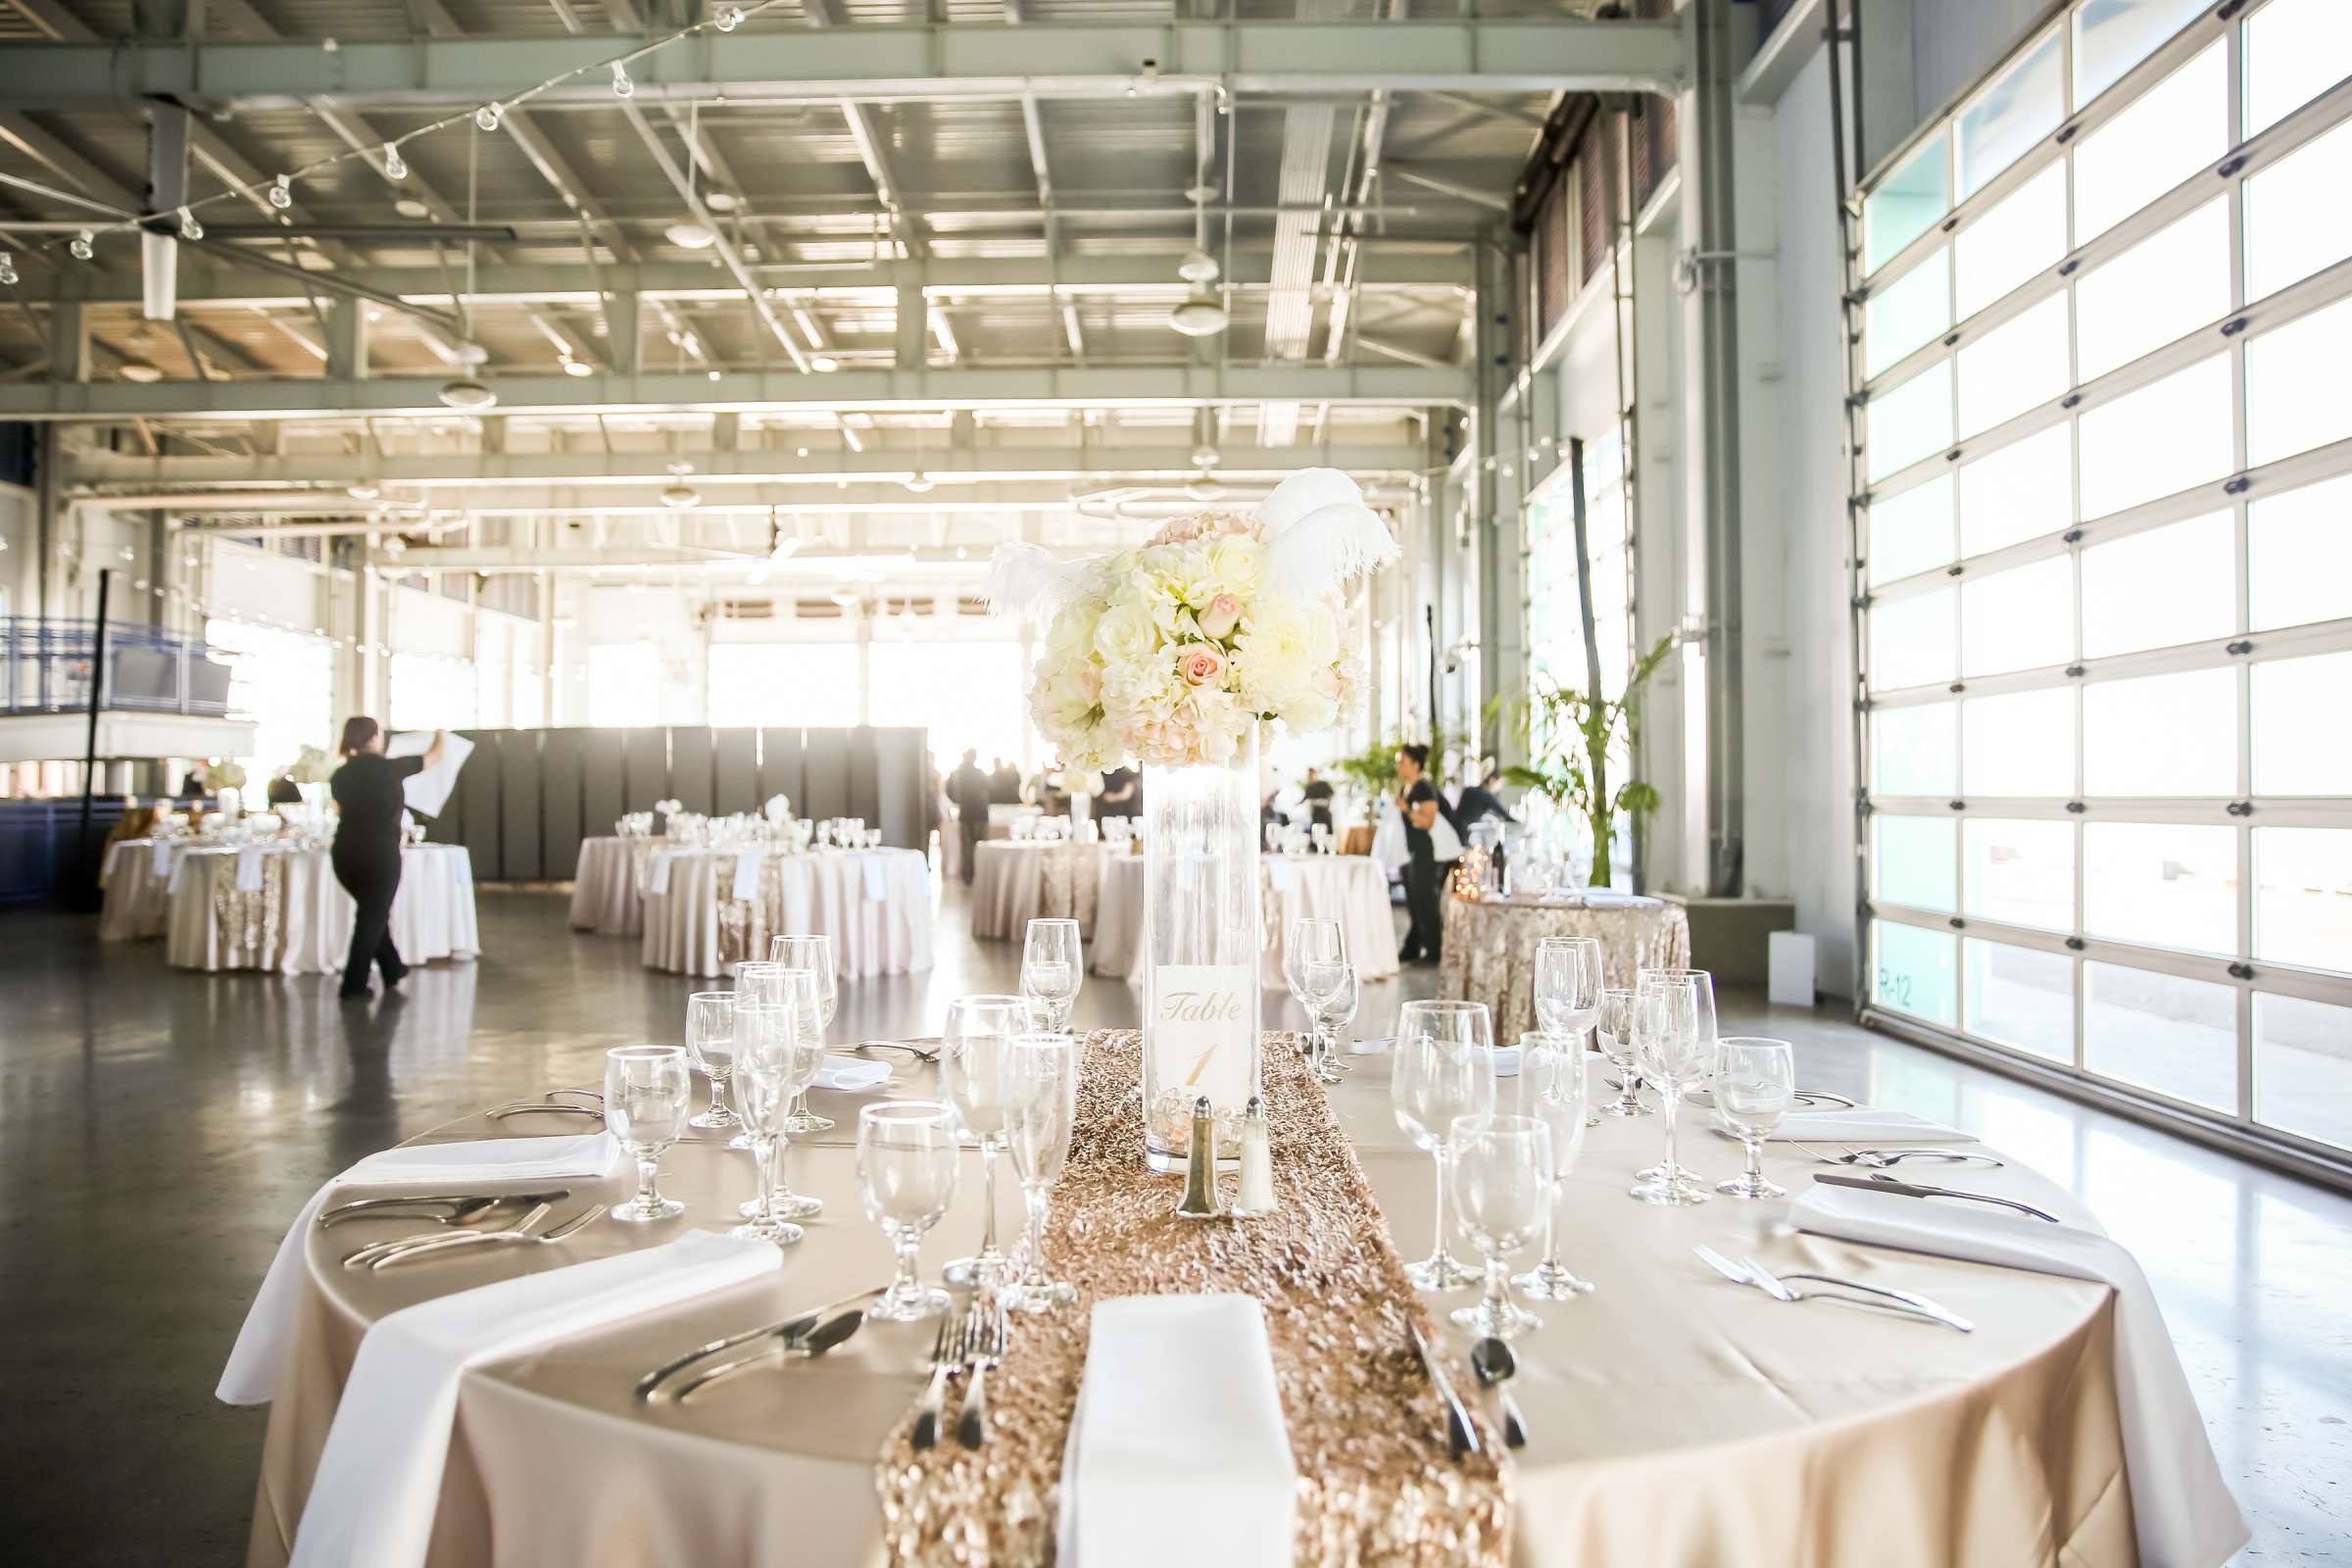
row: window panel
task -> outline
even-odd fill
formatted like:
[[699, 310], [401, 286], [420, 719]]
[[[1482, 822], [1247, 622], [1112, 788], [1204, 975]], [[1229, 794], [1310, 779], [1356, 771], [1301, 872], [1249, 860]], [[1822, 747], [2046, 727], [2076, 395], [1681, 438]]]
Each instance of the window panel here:
[[1966, 700], [1962, 705], [1963, 795], [1970, 797], [2018, 798], [2069, 798], [2075, 793], [2075, 692], [2072, 688], [2055, 688]]
[[846, 642], [723, 643], [710, 646], [709, 657], [709, 721], [715, 726], [781, 726], [847, 727], [861, 724], [861, 649], [858, 643]]
[[1874, 291], [1865, 306], [1866, 345], [1866, 374], [1874, 376], [1945, 332], [1951, 325], [1950, 285], [1950, 252], [1939, 247], [1884, 290]]
[[2230, 797], [2237, 791], [2238, 688], [2236, 670], [2223, 667], [2130, 679], [2088, 682], [2082, 692], [2085, 794], [2094, 797]]
[[1876, 813], [1873, 817], [1873, 897], [1881, 901], [1947, 913], [1957, 907], [1956, 822], [1953, 818]]
[[870, 647], [869, 720], [875, 725], [923, 727], [933, 736], [932, 748], [945, 759], [970, 746], [983, 756], [1024, 760], [1052, 758], [1041, 737], [1035, 739], [1027, 705], [1028, 673], [1019, 641], [1010, 638], [987, 642], [875, 641]]
[[2073, 521], [2073, 430], [2063, 422], [1961, 466], [1959, 480], [1961, 553], [1971, 557], [2069, 527]]
[[2289, 321], [2249, 341], [2245, 350], [2248, 463], [2257, 466], [2352, 434], [2352, 396], [2346, 396], [2343, 367], [2352, 362], [2352, 298]]
[[2247, 299], [2250, 303], [2352, 255], [2352, 203], [2344, 202], [2342, 192], [2352, 188], [2352, 121], [2348, 121], [2245, 181], [2243, 193]]
[[2352, 796], [2352, 724], [2346, 721], [2347, 694], [2352, 694], [2352, 651], [2254, 664], [2251, 671], [2255, 794], [2287, 796]]
[[1868, 508], [1869, 579], [1873, 586], [1948, 564], [1954, 557], [1953, 511], [1954, 480], [1946, 473]]
[[431, 654], [394, 653], [389, 661], [389, 700], [385, 723], [395, 729], [469, 729], [476, 725], [476, 684], [471, 661]]
[[2167, 948], [2217, 954], [2237, 953], [2237, 831], [2232, 827], [2183, 824], [2090, 822], [2083, 827], [2083, 929], [2092, 936]]
[[331, 751], [334, 740], [333, 684], [333, 645], [322, 638], [222, 618], [211, 618], [204, 623], [203, 638], [214, 659], [229, 667], [228, 710], [253, 720], [252, 754], [234, 758], [248, 772], [247, 795], [258, 804], [266, 778], [296, 760], [304, 745]]
[[1961, 673], [1969, 677], [2069, 662], [2074, 654], [2074, 562], [2070, 556], [2058, 556], [1988, 575], [1970, 575], [1961, 586]]
[[1977, 434], [2063, 394], [2071, 383], [2067, 296], [2061, 291], [1958, 350], [1959, 432], [1964, 436]]
[[1952, 248], [1957, 318], [1964, 319], [2012, 291], [2039, 271], [2060, 262], [2067, 250], [2067, 167], [2061, 160], [2037, 173], [1957, 233]]
[[2253, 998], [2254, 1116], [2258, 1122], [2318, 1142], [2352, 1150], [2352, 1008], [2308, 1000], [2258, 993]]
[[1873, 191], [1865, 202], [1865, 271], [1874, 271], [1945, 216], [1950, 204], [1947, 185], [1948, 140], [1942, 134], [1924, 145]]
[[2092, 1072], [2232, 1114], [2236, 1108], [2236, 1004], [2234, 988], [2100, 962], [2085, 962], [2084, 1060]]
[[2055, 29], [1965, 109], [1959, 115], [1957, 153], [1958, 196], [1962, 201], [1982, 188], [2057, 127], [2066, 111], [2061, 33]]
[[2061, 1063], [2071, 1064], [2074, 1057], [2075, 1008], [2074, 960], [2066, 956], [1969, 937], [1962, 942], [1965, 1026], [1972, 1034]]
[[1873, 793], [1884, 796], [1950, 796], [1958, 790], [1957, 704], [1939, 703], [1874, 710], [1871, 717], [1874, 752]]
[[2249, 139], [2343, 79], [2352, 59], [2352, 9], [2339, 0], [2273, 0], [2249, 18], [2244, 27], [2243, 139]]
[[2082, 555], [2082, 654], [2094, 658], [2225, 637], [2236, 629], [2233, 516], [2219, 513], [2085, 548]]
[[2218, 197], [2084, 276], [2077, 288], [2079, 378], [2085, 382], [2227, 315], [2231, 310], [2228, 201]]
[[1950, 934], [1886, 921], [1873, 921], [1875, 956], [1872, 998], [1877, 1004], [1948, 1027], [1956, 1023], [1954, 973], [1955, 940]]
[[2352, 616], [2352, 474], [2252, 502], [2248, 509], [2250, 552], [2251, 629], [2260, 630]]
[[2075, 828], [2070, 822], [1983, 818], [1971, 816], [1964, 821], [1964, 913], [1977, 917], [2050, 930], [2071, 931], [2075, 925]]
[[2082, 518], [2093, 518], [2226, 476], [2232, 468], [2231, 374], [2227, 355], [2217, 355], [2082, 414], [2079, 420]]
[[2254, 956], [2272, 961], [2338, 971], [2352, 971], [2352, 829], [2256, 828], [2252, 835], [2256, 877]]
[[1949, 587], [1873, 606], [1871, 616], [1871, 684], [1874, 690], [1891, 690], [1952, 679], [1956, 671], [1956, 594]]
[[1868, 468], [1873, 481], [1949, 447], [1952, 437], [1951, 369], [1949, 361], [1941, 361], [1896, 387], [1872, 399], [1867, 408]]
[[2075, 243], [2082, 246], [2227, 153], [2229, 149], [2227, 49], [2219, 39], [2097, 129], [2082, 137], [2075, 157]]
[[2206, 8], [2203, 0], [2086, 0], [2073, 17], [2075, 106], [2086, 104], [2135, 67]]
[[593, 645], [587, 650], [588, 724], [595, 727], [632, 727], [657, 725], [662, 722], [660, 648], [652, 642]]

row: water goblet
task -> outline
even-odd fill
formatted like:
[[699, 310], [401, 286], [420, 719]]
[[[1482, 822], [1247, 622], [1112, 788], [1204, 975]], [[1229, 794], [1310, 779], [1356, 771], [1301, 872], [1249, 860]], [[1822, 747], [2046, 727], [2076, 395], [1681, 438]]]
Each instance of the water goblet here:
[[1538, 944], [1535, 970], [1535, 1007], [1543, 1034], [1569, 1038], [1579, 1044], [1599, 1013], [1604, 986], [1602, 947], [1598, 939], [1586, 937], [1544, 937]]
[[1551, 1195], [1545, 1252], [1536, 1268], [1512, 1280], [1528, 1297], [1543, 1299], [1565, 1299], [1593, 1291], [1592, 1284], [1570, 1271], [1561, 1259], [1559, 1212], [1591, 1120], [1587, 1113], [1589, 1095], [1585, 1051], [1581, 1043], [1533, 1032], [1521, 1035], [1520, 1110], [1550, 1128]]
[[952, 1284], [970, 1284], [986, 1298], [994, 1298], [1005, 1260], [997, 1241], [996, 1163], [1004, 1142], [1004, 1062], [1016, 1037], [1035, 1032], [1027, 1001], [1014, 995], [974, 995], [952, 1001], [942, 1032], [939, 1064], [942, 1087], [962, 1130], [979, 1143], [983, 1170], [985, 1212], [982, 1246], [978, 1254], [949, 1264], [945, 1274]]
[[949, 1309], [949, 1293], [922, 1285], [915, 1265], [921, 1237], [945, 1215], [956, 1186], [959, 1150], [954, 1109], [935, 1102], [889, 1102], [860, 1107], [856, 1159], [862, 1207], [894, 1247], [895, 1268], [891, 1286], [867, 1309], [868, 1319], [909, 1322], [935, 1316]]
[[730, 991], [699, 992], [688, 997], [685, 1042], [691, 1065], [705, 1074], [711, 1086], [710, 1108], [690, 1120], [689, 1126], [706, 1129], [738, 1127], [741, 1122], [727, 1104], [727, 1088], [734, 1064], [734, 993]]
[[1065, 1164], [1075, 1114], [1078, 1048], [1067, 1034], [1024, 1034], [1015, 1038], [1003, 1057], [1003, 1098], [1005, 1108], [1005, 1142], [1023, 1195], [1027, 1221], [1020, 1250], [1023, 1265], [1006, 1293], [1006, 1304], [1014, 1310], [1047, 1311], [1074, 1301], [1078, 1293], [1069, 1283], [1054, 1280], [1046, 1269], [1043, 1254], [1050, 1189]]
[[742, 1076], [743, 1103], [758, 1171], [757, 1211], [732, 1234], [742, 1238], [769, 1240], [781, 1246], [801, 1241], [804, 1231], [785, 1217], [785, 1211], [807, 1213], [816, 1200], [796, 1199], [785, 1181], [785, 1161], [789, 1146], [789, 1108], [795, 1095], [816, 1074], [824, 1054], [821, 1034], [814, 1026], [814, 978], [806, 971], [788, 971], [785, 1004], [754, 1004], [737, 1009], [738, 1065]]
[[681, 1137], [690, 1107], [690, 1067], [683, 1047], [646, 1045], [614, 1048], [607, 1053], [604, 1090], [606, 1127], [637, 1162], [638, 1182], [633, 1200], [612, 1210], [614, 1221], [645, 1222], [675, 1216], [683, 1211], [684, 1203], [660, 1196], [657, 1185], [659, 1157]]
[[1552, 1204], [1554, 1160], [1550, 1150], [1551, 1130], [1544, 1120], [1531, 1116], [1476, 1114], [1456, 1117], [1449, 1129], [1456, 1187], [1456, 1223], [1461, 1234], [1483, 1256], [1485, 1290], [1479, 1302], [1450, 1313], [1451, 1321], [1480, 1335], [1505, 1339], [1542, 1326], [1541, 1321], [1511, 1300], [1506, 1262], [1544, 1233]]
[[1485, 1004], [1451, 1001], [1416, 1001], [1402, 1004], [1392, 1060], [1391, 1094], [1394, 1113], [1401, 1130], [1415, 1145], [1433, 1155], [1436, 1199], [1435, 1243], [1431, 1256], [1407, 1266], [1407, 1276], [1418, 1290], [1454, 1290], [1476, 1281], [1480, 1275], [1450, 1254], [1449, 1170], [1451, 1130], [1456, 1117], [1491, 1112], [1495, 1097], [1491, 1014]]
[[1027, 922], [1018, 990], [1030, 1003], [1042, 1034], [1065, 1033], [1084, 975], [1082, 945], [1077, 920], [1065, 918], [1035, 918]]
[[[1318, 1078], [1331, 1081], [1326, 1075], [1328, 1045], [1325, 1029], [1317, 1014], [1315, 996], [1335, 994], [1342, 982], [1332, 969], [1348, 967], [1344, 933], [1336, 918], [1303, 917], [1291, 921], [1284, 945], [1285, 978], [1293, 994], [1310, 1018], [1309, 1060]], [[1309, 970], [1314, 971], [1319, 984], [1309, 990]]]
[[1643, 971], [1637, 979], [1635, 1009], [1638, 1053], [1644, 1079], [1660, 1090], [1665, 1127], [1665, 1158], [1630, 1192], [1638, 1200], [1676, 1207], [1707, 1201], [1710, 1195], [1676, 1158], [1678, 1113], [1684, 1094], [1703, 1081], [1713, 1054], [1716, 1035], [1715, 1010], [1710, 974], [1694, 970]]
[[[797, 969], [805, 969], [816, 974], [821, 1020], [820, 1030], [830, 1030], [838, 1008], [838, 985], [831, 935], [779, 935], [770, 940], [769, 960]], [[802, 1134], [827, 1130], [835, 1125], [832, 1119], [808, 1111], [805, 1090], [793, 1108], [790, 1132]]]
[[1600, 1107], [1600, 1114], [1625, 1118], [1651, 1113], [1639, 1098], [1640, 1074], [1634, 1025], [1635, 991], [1629, 988], [1603, 990], [1596, 1028], [1600, 1050], [1616, 1075], [1620, 1091], [1619, 1096]]
[[1793, 1052], [1788, 1042], [1753, 1037], [1724, 1037], [1717, 1047], [1713, 1097], [1719, 1119], [1742, 1142], [1747, 1159], [1742, 1174], [1718, 1184], [1717, 1191], [1749, 1200], [1787, 1197], [1787, 1189], [1764, 1178], [1761, 1167], [1762, 1145], [1792, 1105], [1794, 1098]]
[[1314, 1070], [1319, 1080], [1327, 1085], [1342, 1082], [1348, 1069], [1338, 1057], [1338, 1030], [1356, 1015], [1360, 993], [1358, 979], [1350, 963], [1344, 960], [1307, 964], [1303, 979], [1307, 995], [1307, 1004], [1320, 1046]]

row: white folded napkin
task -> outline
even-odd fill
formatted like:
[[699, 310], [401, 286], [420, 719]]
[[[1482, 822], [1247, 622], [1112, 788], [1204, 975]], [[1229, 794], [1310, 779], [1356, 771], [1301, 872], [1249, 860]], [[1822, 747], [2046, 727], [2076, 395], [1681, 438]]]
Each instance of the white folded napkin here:
[[172, 873], [173, 865], [172, 845], [170, 840], [156, 840], [151, 847], [151, 876], [167, 879]]
[[1386, 1054], [1394, 1047], [1394, 1036], [1364, 1038], [1348, 1041], [1343, 1048], [1347, 1054], [1364, 1055]]
[[865, 896], [871, 901], [883, 901], [887, 896], [886, 868], [883, 857], [877, 853], [869, 853], [861, 857]]
[[737, 854], [733, 875], [732, 896], [733, 902], [749, 902], [759, 898], [760, 874], [764, 857], [757, 852], [747, 851]]
[[2151, 1291], [2132, 1254], [2097, 1231], [2002, 1211], [1816, 1184], [1791, 1206], [1790, 1221], [1800, 1230], [1838, 1239], [2103, 1283], [2116, 1291], [2116, 1379], [2119, 1413], [2140, 1559], [2145, 1568], [2216, 1568], [2247, 1543], [2250, 1533], [2219, 1470], [2198, 1409]]
[[[1285, 1568], [1292, 1562], [1297, 1480], [1259, 1301], [1245, 1295], [1126, 1297], [1100, 1301], [1093, 1307], [1088, 1356], [1065, 1448], [1058, 1518], [1058, 1558], [1065, 1568]], [[1171, 1526], [1168, 1507], [1173, 1488], [1181, 1487], [1182, 1524]]]
[[239, 892], [259, 892], [263, 886], [263, 852], [257, 847], [246, 847], [238, 849], [235, 877], [235, 890]]
[[604, 1176], [619, 1161], [620, 1150], [611, 1133], [564, 1137], [522, 1137], [398, 1148], [369, 1155], [319, 1188], [291, 1224], [253, 1301], [216, 1392], [221, 1402], [244, 1405], [270, 1402], [274, 1395], [298, 1298], [308, 1233], [332, 1193], [344, 1186], [399, 1186], [419, 1194], [481, 1183]]
[[292, 1568], [414, 1568], [426, 1559], [463, 1373], [466, 1368], [726, 1289], [781, 1267], [783, 1254], [773, 1244], [691, 1231], [666, 1245], [502, 1281], [395, 1311], [376, 1322], [363, 1340], [326, 1439], [294, 1542]]
[[1768, 1141], [1808, 1142], [1861, 1146], [1907, 1143], [1935, 1144], [1978, 1141], [1974, 1135], [1898, 1109], [1853, 1108], [1790, 1111], [1768, 1137]]
[[674, 852], [656, 851], [650, 858], [646, 892], [651, 895], [667, 895], [671, 861], [674, 858]]
[[838, 1092], [856, 1093], [875, 1088], [889, 1081], [893, 1071], [889, 1064], [842, 1054], [827, 1054], [811, 1084], [816, 1087]]

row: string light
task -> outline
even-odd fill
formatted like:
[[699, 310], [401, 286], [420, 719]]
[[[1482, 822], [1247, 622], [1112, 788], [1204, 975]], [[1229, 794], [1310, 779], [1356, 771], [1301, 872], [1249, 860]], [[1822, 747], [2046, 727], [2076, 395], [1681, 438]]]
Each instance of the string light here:
[[614, 61], [612, 66], [612, 90], [615, 95], [625, 100], [632, 97], [635, 89], [633, 82], [626, 73], [625, 64], [620, 61]]
[[91, 261], [94, 256], [93, 232], [87, 228], [77, 233], [68, 246], [70, 255], [76, 260], [86, 262]]
[[0, 252], [0, 286], [15, 286], [19, 281], [19, 275], [13, 261], [13, 256], [8, 253]]
[[726, 5], [719, 9], [714, 20], [719, 30], [723, 32], [733, 32], [745, 19], [743, 8], [735, 5]]
[[486, 132], [495, 131], [499, 128], [504, 107], [499, 103], [494, 101], [482, 106], [474, 112], [473, 121], [477, 127]]
[[403, 180], [408, 176], [409, 169], [402, 157], [396, 144], [387, 141], [382, 150], [382, 172], [387, 179], [395, 181]]
[[192, 243], [201, 240], [204, 236], [204, 229], [194, 214], [192, 207], [183, 207], [180, 211], [179, 237]]

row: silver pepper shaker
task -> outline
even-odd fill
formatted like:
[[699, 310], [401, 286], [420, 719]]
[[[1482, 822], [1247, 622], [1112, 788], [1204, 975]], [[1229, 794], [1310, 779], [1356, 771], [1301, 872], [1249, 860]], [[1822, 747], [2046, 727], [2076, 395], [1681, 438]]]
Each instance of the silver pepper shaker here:
[[1198, 1219], [1221, 1217], [1225, 1211], [1216, 1181], [1216, 1134], [1213, 1110], [1208, 1097], [1202, 1096], [1196, 1099], [1188, 1152], [1185, 1191], [1177, 1209], [1179, 1217]]
[[1248, 1103], [1242, 1139], [1239, 1193], [1232, 1211], [1240, 1217], [1256, 1217], [1274, 1212], [1276, 1201], [1271, 1165], [1269, 1136], [1261, 1098], [1252, 1097]]

